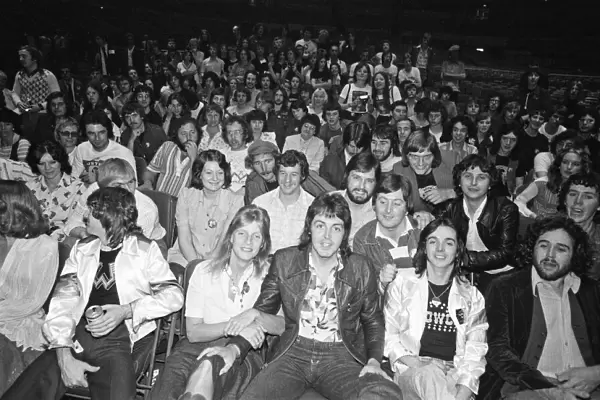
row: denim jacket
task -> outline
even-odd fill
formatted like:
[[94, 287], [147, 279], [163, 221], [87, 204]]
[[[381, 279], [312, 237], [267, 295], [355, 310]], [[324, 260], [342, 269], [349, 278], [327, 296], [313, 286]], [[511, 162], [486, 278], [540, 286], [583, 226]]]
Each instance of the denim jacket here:
[[[401, 357], [409, 355], [418, 356], [420, 351], [420, 343], [426, 323], [428, 295], [428, 280], [425, 272], [421, 277], [416, 275], [415, 270], [399, 270], [395, 280], [388, 286], [386, 302], [384, 309], [386, 332], [384, 355], [388, 357], [395, 373], [401, 374], [409, 368], [400, 361]], [[476, 394], [479, 386], [479, 378], [484, 372], [486, 363], [485, 358], [488, 349], [486, 333], [488, 328], [484, 299], [478, 289], [466, 282], [462, 282], [455, 277], [449, 295], [448, 311], [456, 327], [456, 353], [453, 360], [458, 384], [464, 385]], [[460, 322], [457, 316], [457, 311], [461, 311], [465, 318]]]

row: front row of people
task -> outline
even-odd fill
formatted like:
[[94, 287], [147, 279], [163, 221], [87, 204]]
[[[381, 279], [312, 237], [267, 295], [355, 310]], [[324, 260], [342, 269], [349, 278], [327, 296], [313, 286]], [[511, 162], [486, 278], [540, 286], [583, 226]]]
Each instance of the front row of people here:
[[[349, 239], [353, 216], [343, 194], [329, 193], [318, 196], [309, 207], [299, 245], [277, 251], [271, 259], [270, 216], [255, 204], [243, 207], [233, 218], [212, 260], [197, 262], [189, 282], [185, 308], [185, 337], [176, 346], [149, 397], [153, 399], [203, 398], [252, 399], [298, 399], [309, 387], [329, 399], [531, 399], [600, 398], [600, 285], [586, 276], [594, 254], [580, 221], [558, 216], [534, 222], [515, 259], [516, 271], [493, 278], [484, 296], [466, 277], [472, 257], [467, 247], [465, 233], [444, 215], [427, 225], [414, 240], [410, 221], [396, 232], [405, 243], [392, 278], [383, 283], [386, 272], [374, 267], [368, 259], [350, 250]], [[90, 236], [76, 243], [54, 290], [47, 315], [41, 329], [49, 345], [5, 393], [2, 399], [58, 399], [68, 386], [89, 386], [93, 399], [135, 399], [136, 364], [140, 352], [150, 352], [153, 320], [181, 309], [184, 296], [156, 243], [143, 238], [136, 224], [137, 210], [132, 192], [118, 187], [103, 187], [87, 198], [86, 228]], [[374, 211], [391, 216], [411, 194], [391, 175], [384, 178], [386, 188], [374, 196]], [[580, 190], [585, 181], [580, 179], [564, 195], [568, 215], [586, 214], [591, 194]], [[18, 221], [6, 218], [6, 197], [0, 193], [1, 238], [15, 234]], [[368, 246], [370, 233], [355, 237]], [[14, 340], [2, 329], [0, 338]], [[375, 226], [376, 243], [383, 237]], [[99, 310], [99, 317], [86, 312]]]

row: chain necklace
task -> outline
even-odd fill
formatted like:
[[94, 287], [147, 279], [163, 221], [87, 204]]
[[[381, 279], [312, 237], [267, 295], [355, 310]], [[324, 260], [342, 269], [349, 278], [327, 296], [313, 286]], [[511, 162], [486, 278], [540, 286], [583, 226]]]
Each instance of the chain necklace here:
[[431, 282], [428, 281], [428, 286], [429, 290], [433, 297], [431, 301], [432, 304], [437, 308], [442, 303], [440, 298], [452, 287], [451, 282], [449, 283], [447, 288], [437, 295], [436, 294], [433, 290], [431, 286]]

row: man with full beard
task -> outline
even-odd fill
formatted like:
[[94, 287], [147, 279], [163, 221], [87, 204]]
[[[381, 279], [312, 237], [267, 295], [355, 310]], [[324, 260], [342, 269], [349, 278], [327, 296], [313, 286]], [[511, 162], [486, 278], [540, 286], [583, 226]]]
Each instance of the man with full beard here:
[[189, 185], [191, 167], [198, 154], [198, 145], [200, 137], [196, 119], [184, 117], [175, 137], [161, 145], [145, 171], [141, 188], [152, 189], [173, 195], [178, 196], [181, 189]]
[[372, 153], [368, 152], [361, 152], [351, 158], [346, 167], [342, 184], [342, 190], [338, 191], [348, 203], [352, 218], [352, 222], [349, 239], [349, 243], [353, 243], [354, 236], [359, 229], [368, 222], [376, 218], [375, 212], [370, 201], [373, 195], [376, 186], [381, 176], [381, 169], [378, 161]]
[[391, 172], [395, 164], [401, 161], [401, 155], [398, 143], [398, 136], [395, 127], [386, 123], [377, 125], [374, 130], [370, 146], [371, 152], [379, 162], [383, 173]]
[[520, 265], [519, 271], [492, 281], [486, 300], [486, 310], [489, 324], [488, 335], [487, 371], [483, 376], [479, 390], [482, 399], [555, 399], [600, 398], [596, 390], [600, 384], [600, 290], [597, 282], [585, 276], [590, 264], [590, 254], [587, 234], [574, 221], [563, 216], [555, 216], [537, 221], [531, 226], [522, 249], [517, 252]]

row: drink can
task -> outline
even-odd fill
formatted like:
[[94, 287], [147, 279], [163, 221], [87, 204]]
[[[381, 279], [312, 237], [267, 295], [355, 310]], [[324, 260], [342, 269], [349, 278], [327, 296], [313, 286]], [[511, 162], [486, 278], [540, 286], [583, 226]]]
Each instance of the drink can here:
[[88, 323], [96, 319], [104, 314], [104, 311], [100, 306], [96, 305], [88, 308], [85, 312], [85, 316]]

